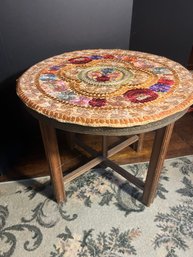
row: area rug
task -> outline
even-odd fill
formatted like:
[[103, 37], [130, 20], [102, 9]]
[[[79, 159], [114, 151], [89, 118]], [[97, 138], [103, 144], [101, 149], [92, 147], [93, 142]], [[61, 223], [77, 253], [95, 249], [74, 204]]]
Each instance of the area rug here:
[[[98, 257], [125, 257], [129, 256], [150, 257], [193, 257], [193, 155], [178, 158], [166, 160], [162, 173], [156, 198], [151, 207], [146, 207], [138, 200], [141, 195], [139, 191], [111, 169], [95, 168], [67, 185], [67, 203], [59, 206], [53, 200], [53, 191], [48, 177], [0, 184], [0, 257], [7, 257], [11, 256], [20, 257]], [[122, 166], [143, 180], [147, 169], [147, 162], [138, 164], [126, 165]]]

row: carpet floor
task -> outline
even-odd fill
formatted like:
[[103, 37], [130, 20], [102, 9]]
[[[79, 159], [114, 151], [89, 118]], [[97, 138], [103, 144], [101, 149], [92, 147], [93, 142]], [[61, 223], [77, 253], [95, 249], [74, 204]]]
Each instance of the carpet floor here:
[[[142, 193], [116, 173], [109, 169], [96, 168], [86, 173], [67, 185], [67, 203], [58, 206], [53, 199], [53, 190], [48, 177], [43, 178], [2, 183], [0, 185], [0, 257], [70, 257], [125, 257], [129, 256], [150, 257], [193, 257], [193, 156], [186, 156], [182, 157], [166, 160], [162, 172], [156, 199], [150, 207], [146, 207], [138, 200]], [[147, 169], [147, 163], [139, 163], [122, 166], [143, 180]]]

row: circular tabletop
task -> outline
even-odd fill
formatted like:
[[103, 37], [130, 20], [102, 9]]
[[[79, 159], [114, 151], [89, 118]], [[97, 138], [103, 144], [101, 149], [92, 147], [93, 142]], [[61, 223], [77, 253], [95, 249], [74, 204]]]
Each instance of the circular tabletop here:
[[68, 52], [45, 60], [35, 65], [26, 71], [19, 79], [17, 85], [17, 93], [26, 106], [37, 113], [60, 123], [96, 128], [127, 128], [155, 123], [166, 120], [171, 116], [178, 119], [193, 102], [193, 81], [190, 72], [181, 65], [164, 57], [140, 52], [116, 49], [112, 50], [108, 49], [98, 49], [96, 50], [87, 50]]

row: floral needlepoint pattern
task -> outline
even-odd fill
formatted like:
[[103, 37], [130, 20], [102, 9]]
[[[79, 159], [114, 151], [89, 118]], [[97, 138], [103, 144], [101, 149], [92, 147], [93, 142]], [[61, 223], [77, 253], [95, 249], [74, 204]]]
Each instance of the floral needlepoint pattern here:
[[158, 83], [168, 85], [173, 85], [174, 83], [174, 81], [169, 79], [167, 79], [163, 77], [164, 78], [161, 77], [158, 81]]
[[98, 55], [93, 55], [89, 57], [93, 60], [103, 59], [102, 58], [102, 56]]
[[114, 59], [115, 57], [114, 56], [110, 54], [107, 54], [102, 57], [105, 59]]
[[[145, 125], [150, 122], [157, 122], [169, 116], [185, 110], [193, 103], [193, 85], [191, 74], [183, 67], [179, 64], [166, 58], [146, 53], [116, 49], [93, 49], [87, 50], [69, 52], [49, 58], [35, 65], [26, 71], [18, 81], [17, 88], [17, 92], [22, 101], [30, 108], [57, 121], [76, 124], [86, 126], [102, 127], [106, 126], [122, 128], [141, 125]], [[86, 101], [81, 101], [84, 97]], [[103, 99], [98, 101], [93, 99]]]
[[91, 58], [87, 57], [75, 57], [77, 58], [72, 58], [68, 60], [70, 63], [75, 64], [82, 64], [87, 63], [91, 61]]
[[61, 67], [56, 65], [51, 67], [50, 68], [51, 71], [56, 71], [60, 69]]
[[53, 74], [48, 73], [46, 74], [42, 74], [40, 78], [40, 80], [44, 81], [55, 80], [56, 78], [57, 77]]
[[154, 72], [158, 74], [163, 74], [168, 75], [166, 74], [171, 74], [171, 72], [168, 68], [164, 67], [156, 67], [152, 69], [154, 70]]
[[162, 83], [158, 83], [156, 84], [151, 86], [150, 88], [152, 91], [159, 92], [168, 92], [170, 90], [170, 86], [169, 85], [161, 84]]
[[133, 89], [135, 90], [130, 90], [125, 93], [124, 96], [130, 100], [131, 102], [138, 103], [143, 103], [151, 101], [157, 98], [159, 96], [156, 93], [148, 89]]
[[122, 59], [124, 61], [130, 62], [134, 62], [138, 59], [136, 57], [132, 56], [123, 56]]
[[102, 76], [99, 76], [95, 79], [98, 81], [103, 81], [103, 82], [111, 80], [109, 79], [111, 78], [105, 75], [100, 75]]
[[100, 107], [105, 106], [106, 102], [106, 99], [93, 99], [89, 101], [89, 104], [94, 107]]

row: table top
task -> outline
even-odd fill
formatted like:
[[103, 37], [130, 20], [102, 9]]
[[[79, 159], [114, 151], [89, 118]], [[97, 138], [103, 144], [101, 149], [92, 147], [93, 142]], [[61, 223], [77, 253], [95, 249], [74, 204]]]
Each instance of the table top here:
[[164, 57], [140, 52], [116, 49], [98, 49], [96, 50], [86, 50], [70, 52], [55, 56], [38, 63], [26, 71], [19, 79], [17, 85], [17, 93], [25, 105], [37, 113], [57, 121], [57, 122], [99, 128], [103, 127], [116, 128], [125, 128], [158, 122], [178, 113], [183, 113], [193, 102], [193, 81], [191, 73], [181, 65]]

